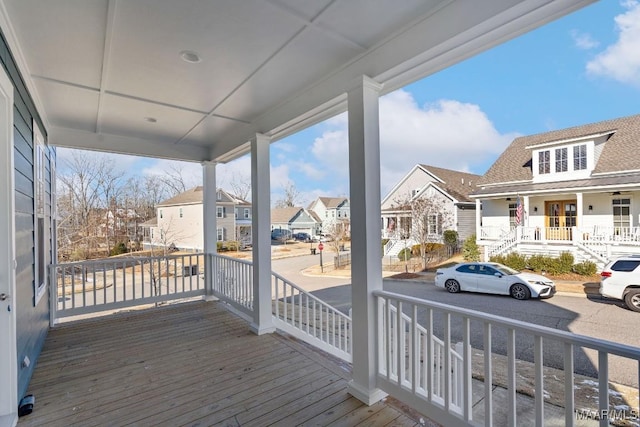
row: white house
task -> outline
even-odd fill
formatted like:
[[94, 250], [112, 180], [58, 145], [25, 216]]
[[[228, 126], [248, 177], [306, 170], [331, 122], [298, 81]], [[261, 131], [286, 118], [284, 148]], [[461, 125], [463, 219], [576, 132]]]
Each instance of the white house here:
[[314, 212], [320, 220], [322, 224], [321, 225], [325, 231], [330, 230], [338, 223], [348, 224], [350, 221], [350, 210], [349, 199], [345, 197], [319, 197], [308, 205], [307, 210]]
[[203, 186], [197, 186], [175, 196], [160, 203], [156, 207], [156, 216], [155, 221], [148, 222], [149, 231], [146, 235], [145, 247], [152, 247], [157, 246], [164, 247], [172, 245], [179, 249], [187, 250], [202, 251], [204, 247], [203, 224], [205, 219], [210, 220], [214, 215], [216, 219], [216, 238], [217, 242], [237, 241], [244, 245], [251, 245], [251, 203], [241, 199], [220, 188], [217, 189], [216, 196], [215, 211], [204, 213], [203, 202]]
[[[441, 241], [443, 232], [447, 229], [457, 231], [459, 239], [463, 240], [475, 233], [475, 203], [469, 196], [474, 189], [481, 176], [473, 174], [446, 169], [422, 164], [417, 164], [400, 180], [382, 200], [381, 213], [381, 235], [390, 241], [385, 248], [385, 256], [396, 255], [400, 248], [404, 248], [406, 244], [394, 244], [401, 240], [412, 237], [412, 214], [409, 207], [415, 200], [428, 199], [432, 209], [427, 213], [426, 225], [431, 241]], [[417, 244], [414, 239], [407, 244]]]
[[[616, 255], [636, 253], [640, 250], [640, 156], [634, 154], [640, 151], [640, 115], [636, 115], [534, 135], [516, 138], [480, 180], [478, 189], [472, 196], [482, 208], [477, 210], [477, 242], [484, 246], [487, 256], [515, 251], [527, 254], [572, 252], [577, 260], [590, 260], [600, 265]], [[518, 200], [522, 206], [521, 221], [517, 221]]]

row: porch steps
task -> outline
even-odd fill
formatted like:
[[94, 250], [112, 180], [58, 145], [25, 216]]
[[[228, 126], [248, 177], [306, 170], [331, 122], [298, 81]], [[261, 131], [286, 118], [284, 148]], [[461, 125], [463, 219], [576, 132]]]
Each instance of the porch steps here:
[[410, 248], [415, 245], [419, 243], [412, 239], [400, 240], [402, 239], [391, 239], [385, 248], [384, 256], [389, 257], [397, 257], [398, 255], [405, 247]]

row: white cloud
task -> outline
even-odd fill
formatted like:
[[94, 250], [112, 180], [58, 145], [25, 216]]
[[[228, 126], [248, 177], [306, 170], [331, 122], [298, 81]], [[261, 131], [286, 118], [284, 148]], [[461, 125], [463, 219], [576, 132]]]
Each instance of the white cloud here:
[[575, 29], [570, 31], [570, 34], [578, 48], [584, 50], [589, 50], [598, 47], [600, 43], [596, 40], [588, 33], [583, 33]]
[[[423, 107], [418, 106], [411, 94], [402, 89], [380, 98], [381, 177], [382, 194], [384, 194], [417, 163], [427, 164], [457, 170], [467, 171], [497, 156], [517, 135], [499, 133], [483, 111], [477, 105], [451, 100], [441, 100]], [[345, 114], [333, 119], [334, 127], [330, 127], [313, 144], [312, 151], [322, 166], [346, 179], [348, 178], [348, 139]]]
[[615, 17], [616, 29], [618, 33], [618, 38], [616, 42], [597, 55], [593, 60], [587, 63], [587, 72], [591, 74], [608, 77], [623, 83], [627, 84], [640, 88], [640, 2], [633, 0], [622, 2], [627, 11]]

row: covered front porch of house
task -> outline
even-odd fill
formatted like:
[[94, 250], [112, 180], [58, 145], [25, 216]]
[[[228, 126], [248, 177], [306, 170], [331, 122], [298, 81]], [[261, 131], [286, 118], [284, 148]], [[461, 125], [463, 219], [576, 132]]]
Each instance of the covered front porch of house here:
[[527, 254], [544, 253], [557, 255], [564, 251], [573, 252], [578, 261], [585, 260], [592, 261], [601, 266], [614, 257], [638, 252], [640, 248], [640, 207], [638, 203], [640, 192], [637, 188], [627, 188], [622, 191], [601, 189], [582, 192], [555, 194], [519, 194], [508, 197], [478, 198], [477, 203], [479, 208], [476, 212], [477, 242], [485, 247], [485, 256], [497, 255], [514, 250]]

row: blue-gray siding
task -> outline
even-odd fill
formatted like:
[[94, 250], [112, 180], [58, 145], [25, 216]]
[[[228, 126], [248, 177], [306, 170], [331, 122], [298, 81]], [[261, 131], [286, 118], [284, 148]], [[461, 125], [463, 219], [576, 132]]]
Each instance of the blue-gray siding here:
[[[14, 307], [16, 311], [17, 323], [18, 396], [19, 399], [26, 393], [31, 376], [48, 330], [48, 299], [46, 295], [41, 298], [37, 306], [35, 306], [35, 258], [34, 199], [34, 182], [33, 119], [37, 121], [43, 131], [45, 130], [31, 97], [17, 68], [3, 35], [0, 39], [0, 60], [14, 85], [14, 148], [15, 170], [15, 229], [17, 267], [16, 272], [16, 295]], [[51, 213], [51, 169], [48, 163], [46, 171], [47, 211]], [[50, 148], [47, 152], [48, 159], [55, 163], [55, 150]], [[32, 363], [28, 368], [21, 365], [26, 355]]]
[[475, 205], [464, 205], [457, 207], [457, 226], [458, 236], [460, 240], [465, 240], [476, 232], [475, 228], [476, 212]]

